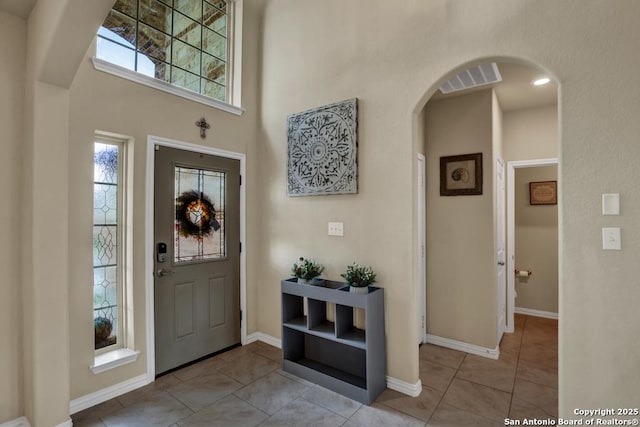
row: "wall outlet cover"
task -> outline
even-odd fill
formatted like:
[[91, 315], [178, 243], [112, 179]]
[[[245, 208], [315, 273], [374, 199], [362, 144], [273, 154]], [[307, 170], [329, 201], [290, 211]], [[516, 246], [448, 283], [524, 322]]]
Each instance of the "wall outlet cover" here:
[[619, 227], [602, 227], [603, 250], [621, 250], [621, 235]]

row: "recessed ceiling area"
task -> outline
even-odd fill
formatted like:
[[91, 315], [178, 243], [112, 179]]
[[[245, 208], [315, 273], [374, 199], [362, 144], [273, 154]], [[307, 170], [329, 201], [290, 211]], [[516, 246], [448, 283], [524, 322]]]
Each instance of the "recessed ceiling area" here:
[[14, 15], [26, 19], [33, 8], [37, 0], [0, 0], [0, 10], [12, 15]]
[[539, 107], [557, 104], [557, 85], [553, 80], [545, 85], [538, 86], [534, 86], [533, 82], [543, 77], [548, 77], [542, 72], [535, 68], [521, 64], [501, 62], [497, 64], [502, 81], [497, 83], [482, 86], [445, 95], [439, 89], [431, 99], [436, 100], [463, 95], [474, 91], [483, 90], [489, 88], [494, 88], [502, 110], [506, 112], [523, 109]]

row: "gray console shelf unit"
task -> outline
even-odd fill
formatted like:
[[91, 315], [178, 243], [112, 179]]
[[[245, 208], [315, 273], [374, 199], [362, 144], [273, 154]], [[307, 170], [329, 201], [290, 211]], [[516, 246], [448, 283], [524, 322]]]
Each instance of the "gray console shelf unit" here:
[[[384, 289], [371, 286], [369, 294], [359, 294], [351, 293], [345, 283], [326, 280], [317, 285], [298, 284], [295, 278], [281, 281], [282, 297], [282, 334], [283, 370], [366, 404], [371, 404], [386, 387], [386, 356], [384, 310]], [[362, 308], [365, 312], [365, 329], [360, 329], [354, 326], [354, 308]], [[327, 303], [335, 304], [334, 321], [327, 320]], [[304, 314], [305, 298], [307, 303], [307, 315]]]

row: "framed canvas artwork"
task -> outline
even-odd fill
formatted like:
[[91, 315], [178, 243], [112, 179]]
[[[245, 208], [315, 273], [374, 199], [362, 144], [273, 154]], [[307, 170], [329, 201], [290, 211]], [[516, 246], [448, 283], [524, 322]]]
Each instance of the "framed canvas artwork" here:
[[357, 100], [356, 98], [294, 114], [289, 115], [287, 119], [287, 196], [296, 196], [346, 194], [357, 193]]
[[473, 195], [482, 195], [482, 153], [440, 157], [440, 196], [446, 196]]
[[557, 205], [557, 181], [545, 181], [541, 182], [529, 182], [530, 198], [530, 205]]

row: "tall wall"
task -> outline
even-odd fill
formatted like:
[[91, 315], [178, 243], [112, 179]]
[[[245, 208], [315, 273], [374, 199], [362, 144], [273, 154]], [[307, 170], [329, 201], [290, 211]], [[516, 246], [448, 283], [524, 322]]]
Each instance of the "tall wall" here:
[[[426, 167], [426, 195], [427, 311], [427, 333], [492, 349], [496, 347], [496, 289], [494, 273], [494, 251], [493, 146], [493, 91], [486, 90], [470, 94], [428, 103], [426, 107], [425, 139]], [[483, 195], [463, 196], [440, 196], [440, 157], [474, 153], [483, 153]]]
[[[414, 121], [445, 75], [483, 58], [516, 58], [550, 71], [560, 82], [560, 242], [560, 312], [559, 376], [560, 416], [569, 417], [575, 407], [599, 407], [633, 405], [640, 378], [632, 374], [640, 361], [640, 342], [627, 339], [640, 333], [640, 326], [635, 318], [635, 303], [640, 297], [640, 290], [632, 279], [635, 254], [640, 251], [640, 230], [635, 219], [640, 211], [640, 195], [633, 186], [640, 176], [635, 160], [640, 156], [637, 89], [629, 86], [640, 66], [640, 58], [634, 54], [640, 31], [636, 23], [640, 4], [632, 0], [619, 0], [614, 8], [605, 0], [551, 2], [515, 1], [488, 0], [481, 2], [440, 0], [403, 2], [402, 6], [380, 0], [349, 1], [273, 0], [265, 2], [261, 103], [263, 107], [258, 153], [258, 172], [262, 188], [257, 202], [264, 221], [258, 235], [261, 242], [256, 268], [260, 272], [258, 324], [262, 331], [279, 337], [278, 284], [294, 258], [305, 253], [327, 264], [327, 275], [333, 278], [354, 258], [377, 268], [387, 296], [388, 375], [413, 383], [418, 380], [415, 286], [414, 220], [416, 129]], [[359, 127], [360, 143], [359, 164], [360, 194], [353, 196], [290, 198], [285, 197], [286, 114], [356, 96], [360, 99]], [[612, 222], [600, 214], [600, 195], [605, 192], [621, 192], [624, 213], [615, 220], [622, 228], [623, 252], [602, 252], [600, 227]], [[332, 219], [345, 221], [345, 238], [328, 238], [325, 224]]]
[[557, 181], [557, 166], [547, 166], [545, 167], [521, 168], [515, 170], [515, 268], [533, 270], [533, 275], [527, 278], [516, 277], [515, 288], [517, 294], [516, 307], [554, 313], [558, 313], [558, 210], [557, 205], [529, 205], [529, 183], [543, 181]]
[[25, 115], [25, 137], [23, 163], [24, 211], [22, 257], [21, 263], [23, 278], [24, 411], [31, 424], [36, 427], [69, 423], [70, 380], [70, 330], [71, 312], [69, 304], [72, 270], [78, 265], [70, 256], [69, 236], [71, 231], [70, 212], [77, 207], [70, 205], [69, 185], [71, 177], [70, 151], [70, 94], [69, 87], [99, 24], [110, 8], [113, 0], [97, 0], [91, 4], [76, 0], [55, 1], [40, 1], [36, 3], [27, 20]]
[[20, 184], [22, 147], [24, 139], [23, 123], [24, 115], [26, 21], [0, 11], [0, 201], [0, 271], [2, 275], [0, 282], [0, 348], [0, 417], [0, 423], [17, 418], [23, 414], [23, 402], [22, 395], [23, 383], [21, 374], [22, 366], [22, 340], [21, 297], [22, 281], [20, 269], [20, 255], [22, 238], [20, 234], [22, 193]]
[[[262, 223], [258, 237], [261, 243], [257, 263], [260, 279], [257, 287], [259, 328], [264, 332], [280, 338], [280, 280], [288, 275], [291, 263], [300, 256], [312, 257], [326, 266], [324, 276], [337, 281], [347, 265], [355, 261], [372, 267], [378, 274], [378, 285], [385, 289], [385, 300], [388, 359], [387, 375], [415, 384], [418, 379], [417, 310], [414, 304], [415, 287], [413, 269], [413, 197], [416, 190], [412, 187], [415, 157], [412, 147], [411, 105], [407, 101], [412, 91], [397, 73], [411, 61], [397, 55], [394, 44], [382, 36], [380, 25], [396, 28], [397, 22], [386, 14], [399, 12], [399, 18], [409, 11], [385, 6], [383, 2], [356, 2], [265, 1], [262, 66], [262, 126], [258, 137], [259, 173], [261, 185], [258, 200]], [[308, 197], [286, 197], [286, 115], [354, 97], [358, 97], [358, 194]], [[344, 222], [344, 237], [327, 236], [328, 221]], [[401, 31], [408, 35], [409, 27]]]

